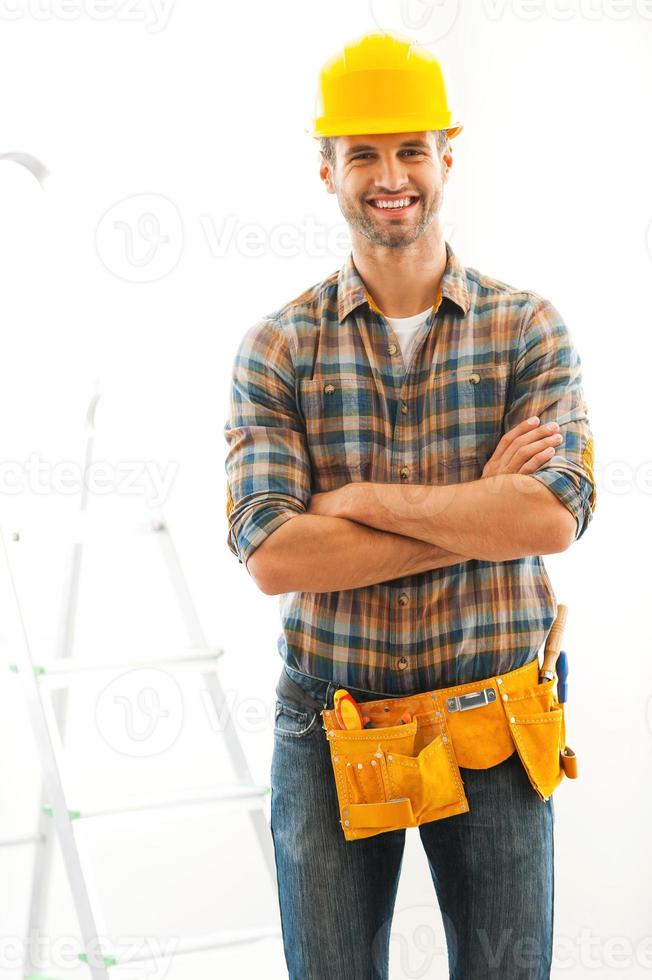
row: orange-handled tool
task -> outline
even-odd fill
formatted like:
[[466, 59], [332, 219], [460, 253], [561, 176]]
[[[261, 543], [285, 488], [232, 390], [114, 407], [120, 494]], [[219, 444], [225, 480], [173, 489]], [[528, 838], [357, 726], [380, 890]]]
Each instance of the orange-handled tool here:
[[352, 730], [363, 728], [363, 717], [360, 709], [357, 703], [350, 693], [344, 689], [337, 689], [334, 695], [334, 708], [335, 714], [342, 728]]
[[545, 644], [543, 660], [539, 675], [539, 682], [553, 679], [555, 675], [555, 670], [558, 657], [561, 650], [561, 646], [564, 628], [565, 628], [568, 611], [566, 605], [558, 604], [556, 617], [552, 625]]

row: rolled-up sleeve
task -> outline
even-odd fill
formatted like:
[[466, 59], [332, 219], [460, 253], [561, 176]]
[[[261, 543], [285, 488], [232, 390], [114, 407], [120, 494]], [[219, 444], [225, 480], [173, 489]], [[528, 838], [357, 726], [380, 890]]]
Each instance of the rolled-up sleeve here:
[[229, 448], [226, 457], [226, 512], [229, 528], [227, 538], [228, 547], [245, 567], [253, 551], [279, 526], [297, 514], [305, 512], [310, 497], [311, 473], [303, 422], [296, 405], [294, 371], [287, 337], [278, 321], [265, 318], [249, 329], [240, 342], [234, 361], [231, 380], [229, 414], [224, 427], [224, 434]]
[[519, 346], [504, 424], [505, 432], [531, 416], [538, 415], [542, 425], [550, 421], [557, 421], [563, 439], [550, 459], [539, 466], [530, 476], [545, 484], [575, 517], [577, 524], [575, 541], [585, 532], [594, 514], [597, 497], [594, 473], [594, 444], [582, 385], [581, 360], [568, 329], [559, 313], [549, 301], [538, 298], [529, 300], [522, 324]]

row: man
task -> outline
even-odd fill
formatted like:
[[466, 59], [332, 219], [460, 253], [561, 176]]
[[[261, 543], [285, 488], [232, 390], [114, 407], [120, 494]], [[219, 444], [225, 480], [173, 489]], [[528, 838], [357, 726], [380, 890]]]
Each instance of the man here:
[[[562, 552], [585, 532], [596, 506], [592, 440], [581, 383], [580, 360], [562, 318], [548, 300], [464, 267], [442, 235], [439, 213], [453, 161], [450, 140], [462, 130], [449, 111], [439, 64], [427, 50], [391, 35], [368, 35], [348, 45], [322, 69], [313, 136], [322, 140], [321, 180], [336, 199], [352, 233], [352, 251], [341, 269], [254, 325], [242, 339], [234, 364], [230, 418], [226, 423], [228, 544], [264, 593], [281, 595], [283, 669], [277, 691], [272, 783], [272, 823], [286, 959], [291, 979], [387, 978], [391, 923], [404, 846], [404, 828], [353, 841], [343, 839], [328, 748], [319, 715], [343, 686], [360, 702], [476, 681], [514, 670], [535, 659], [555, 617], [556, 601], [541, 555]], [[419, 826], [445, 927], [451, 977], [470, 979], [550, 976], [553, 922], [553, 802], [536, 796], [515, 753], [491, 769], [460, 769], [471, 810]]]

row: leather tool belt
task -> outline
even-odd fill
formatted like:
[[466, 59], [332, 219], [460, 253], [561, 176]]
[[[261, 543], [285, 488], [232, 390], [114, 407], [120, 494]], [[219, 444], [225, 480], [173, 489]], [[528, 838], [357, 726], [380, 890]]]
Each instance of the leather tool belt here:
[[[340, 811], [340, 822], [347, 842], [452, 816], [470, 810], [459, 768], [486, 769], [501, 763], [517, 751], [535, 793], [545, 802], [564, 777], [577, 778], [576, 754], [566, 744], [564, 704], [559, 702], [553, 689], [556, 678], [538, 683], [539, 662], [538, 657], [517, 669], [479, 681], [406, 696], [364, 702], [361, 706], [374, 727], [342, 729], [334, 709], [323, 709], [321, 713], [331, 756]], [[400, 718], [407, 709], [413, 720], [400, 724]]]

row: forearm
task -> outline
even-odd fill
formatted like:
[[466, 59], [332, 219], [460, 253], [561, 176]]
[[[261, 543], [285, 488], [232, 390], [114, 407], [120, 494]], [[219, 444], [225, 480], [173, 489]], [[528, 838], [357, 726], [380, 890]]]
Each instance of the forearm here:
[[288, 520], [274, 531], [253, 553], [247, 564], [248, 570], [264, 593], [271, 595], [294, 591], [326, 592], [357, 588], [466, 561], [466, 557], [413, 537], [374, 529], [347, 519], [306, 514], [301, 514]]
[[504, 474], [471, 482], [442, 486], [369, 483], [350, 483], [341, 497], [341, 516], [393, 533], [413, 537], [463, 555], [483, 560], [500, 561], [536, 554], [547, 554], [564, 550], [575, 531], [575, 520], [563, 504], [539, 481], [523, 474]]

